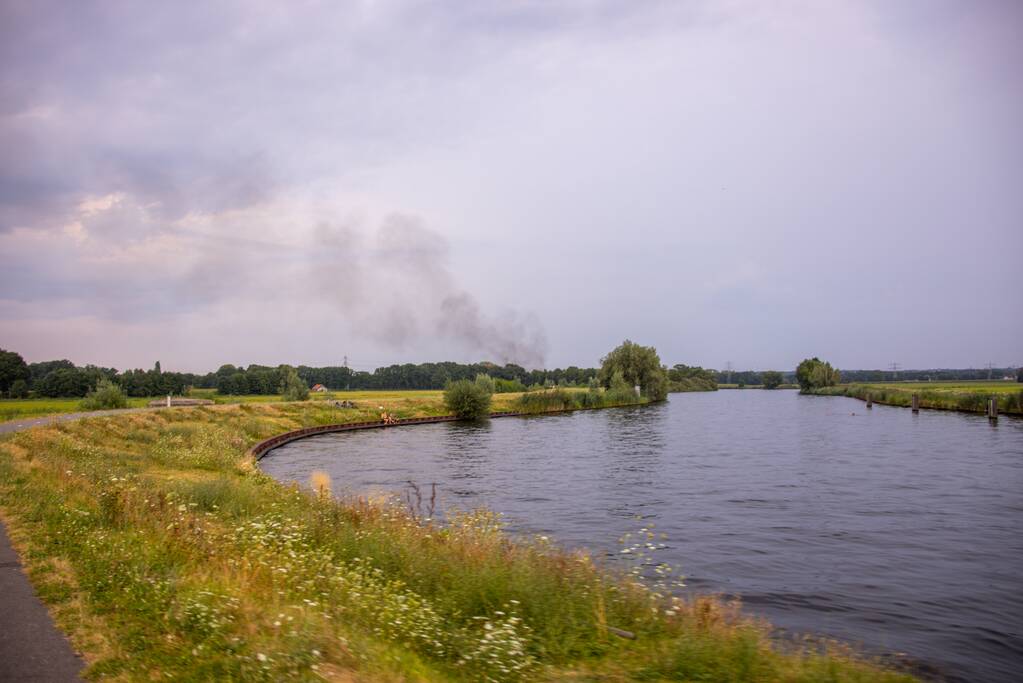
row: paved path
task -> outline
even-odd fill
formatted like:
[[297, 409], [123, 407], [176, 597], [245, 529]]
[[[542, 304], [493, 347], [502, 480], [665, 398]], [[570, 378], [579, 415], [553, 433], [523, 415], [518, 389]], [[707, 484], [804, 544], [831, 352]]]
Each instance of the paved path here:
[[137, 412], [161, 410], [166, 408], [162, 406], [158, 407], [129, 408], [70, 413], [60, 413], [28, 419], [5, 422], [0, 423], [0, 433], [8, 433], [18, 431], [36, 426], [68, 421], [84, 418]]
[[79, 674], [85, 663], [75, 654], [66, 636], [58, 630], [46, 608], [37, 596], [22, 568], [16, 552], [11, 545], [2, 521], [0, 521], [0, 681], [60, 683], [81, 680]]
[[[82, 681], [78, 674], [85, 664], [74, 652], [68, 639], [56, 626], [46, 608], [38, 597], [23, 570], [17, 554], [11, 545], [4, 524], [0, 520], [0, 682], [21, 682], [58, 683]], [[87, 417], [153, 410], [159, 408], [131, 408], [77, 413], [65, 413], [17, 421], [0, 423], [0, 433], [8, 433], [56, 422], [63, 422]]]

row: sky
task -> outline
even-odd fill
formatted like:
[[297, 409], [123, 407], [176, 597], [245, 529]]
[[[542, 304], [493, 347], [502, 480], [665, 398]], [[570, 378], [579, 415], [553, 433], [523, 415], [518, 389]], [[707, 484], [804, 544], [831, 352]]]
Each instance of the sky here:
[[625, 338], [657, 348], [663, 361], [718, 368], [789, 369], [814, 354], [842, 368], [919, 368], [1023, 365], [1023, 3], [1014, 0], [571, 2], [48, 2], [3, 0], [0, 17], [0, 345], [34, 361], [66, 357], [80, 364], [205, 372], [226, 363], [374, 366], [439, 360], [515, 362], [531, 367], [591, 366]]

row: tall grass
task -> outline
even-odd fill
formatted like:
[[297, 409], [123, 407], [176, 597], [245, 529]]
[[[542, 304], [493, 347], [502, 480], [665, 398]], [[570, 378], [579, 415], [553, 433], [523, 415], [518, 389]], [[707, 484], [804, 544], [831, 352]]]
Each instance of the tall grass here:
[[888, 405], [910, 407], [914, 393], [920, 397], [920, 407], [985, 413], [989, 398], [997, 398], [999, 412], [1010, 414], [1023, 415], [1023, 390], [1006, 390], [1001, 387], [945, 387], [938, 389], [928, 389], [925, 384], [900, 386], [884, 385], [851, 384], [822, 388], [809, 392], [818, 395], [845, 396], [865, 400], [869, 397], [876, 403]]
[[644, 402], [629, 386], [605, 390], [596, 388], [585, 391], [571, 391], [561, 388], [556, 388], [525, 393], [519, 396], [515, 403], [515, 408], [521, 412], [533, 414], [556, 411], [632, 405]]
[[[133, 680], [427, 680], [500, 681], [573, 678], [578, 680], [887, 681], [910, 680], [846, 656], [779, 651], [770, 644], [768, 627], [709, 597], [688, 602], [663, 596], [624, 575], [605, 570], [586, 553], [567, 553], [543, 540], [515, 540], [503, 533], [499, 519], [486, 511], [468, 512], [441, 524], [413, 517], [401, 505], [328, 496], [330, 482], [318, 479], [313, 490], [284, 486], [262, 474], [246, 456], [247, 446], [268, 435], [337, 418], [328, 403], [306, 403], [177, 409], [95, 418], [17, 433], [0, 441], [0, 506], [22, 548], [33, 581], [88, 662], [88, 677]], [[425, 415], [444, 410], [437, 401], [406, 412]], [[631, 631], [636, 640], [615, 637], [613, 628]]]

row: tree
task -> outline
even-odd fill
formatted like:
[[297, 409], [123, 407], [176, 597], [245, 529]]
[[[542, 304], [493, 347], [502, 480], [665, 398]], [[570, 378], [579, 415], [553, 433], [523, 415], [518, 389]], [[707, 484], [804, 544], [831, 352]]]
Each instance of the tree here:
[[9, 391], [13, 383], [18, 380], [23, 380], [27, 381], [31, 376], [28, 366], [20, 354], [12, 351], [7, 351], [0, 348], [0, 393], [5, 393]]
[[445, 389], [444, 395], [445, 405], [453, 414], [462, 419], [480, 419], [489, 415], [491, 403], [491, 394], [478, 382], [463, 379], [449, 382]]
[[9, 390], [10, 398], [27, 398], [29, 394], [29, 386], [25, 379], [18, 378], [12, 383]]
[[304, 401], [308, 399], [309, 395], [309, 387], [299, 376], [297, 371], [293, 368], [289, 366], [283, 366], [282, 379], [280, 386], [280, 391], [285, 401]]
[[604, 387], [611, 388], [615, 372], [621, 372], [623, 379], [631, 386], [639, 386], [642, 395], [653, 401], [665, 400], [667, 394], [668, 386], [666, 370], [662, 367], [660, 359], [654, 347], [646, 347], [626, 340], [602, 359], [602, 365], [598, 373], [598, 379]]
[[36, 384], [36, 391], [44, 397], [81, 397], [86, 395], [91, 385], [89, 377], [84, 371], [74, 367], [70, 368], [61, 367], [49, 373]]
[[32, 363], [29, 366], [30, 377], [29, 382], [31, 388], [37, 389], [37, 383], [53, 371], [60, 368], [75, 369], [74, 365], [69, 359], [56, 360]]
[[833, 386], [839, 383], [841, 379], [840, 373], [828, 363], [821, 361], [819, 358], [804, 359], [796, 369], [796, 378], [802, 393], [806, 393], [815, 389], [828, 386]]
[[783, 376], [781, 372], [775, 371], [765, 371], [761, 374], [761, 378], [764, 389], [776, 389], [783, 381]]

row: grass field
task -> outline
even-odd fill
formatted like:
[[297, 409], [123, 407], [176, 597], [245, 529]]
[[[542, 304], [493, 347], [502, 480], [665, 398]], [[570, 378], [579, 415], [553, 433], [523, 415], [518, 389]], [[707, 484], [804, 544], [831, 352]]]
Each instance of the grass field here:
[[[910, 677], [886, 672], [835, 647], [824, 654], [816, 642], [803, 651], [791, 642], [782, 649], [772, 643], [769, 626], [744, 617], [738, 607], [712, 598], [673, 600], [659, 583], [641, 584], [632, 574], [611, 572], [583, 552], [565, 553], [544, 538], [512, 540], [501, 531], [498, 517], [483, 511], [454, 516], [443, 526], [391, 502], [332, 498], [329, 477], [313, 475], [318, 493], [280, 484], [261, 473], [245, 452], [256, 441], [295, 428], [338, 421], [375, 420], [380, 406], [404, 418], [445, 412], [436, 397], [372, 395], [354, 399], [362, 406], [338, 411], [323, 402], [244, 404], [128, 413], [34, 428], [0, 438], [0, 510], [38, 592], [88, 663], [87, 678], [125, 680], [517, 681], [522, 680], [628, 681], [909, 681]], [[619, 638], [613, 629], [630, 631], [636, 639]]]
[[913, 392], [928, 391], [947, 393], [982, 392], [994, 395], [1005, 393], [1012, 393], [1023, 391], [1023, 384], [1013, 381], [946, 381], [924, 382], [908, 382], [850, 383], [850, 385], [856, 385], [887, 389], [900, 390]]
[[[81, 411], [79, 405], [82, 399], [78, 398], [43, 398], [41, 399], [0, 399], [0, 422], [26, 419], [48, 415]], [[143, 407], [154, 398], [128, 398], [129, 407]]]
[[[375, 402], [377, 406], [396, 400], [411, 402], [406, 405], [414, 405], [416, 401], [437, 402], [442, 400], [443, 390], [383, 390], [379, 391], [334, 391], [310, 394], [310, 401], [321, 401], [346, 400], [369, 406]], [[63, 413], [82, 412], [79, 398], [57, 398], [53, 399], [0, 399], [0, 422], [13, 421]], [[282, 402], [282, 395], [218, 395], [215, 390], [197, 390], [188, 395], [195, 398], [206, 398], [222, 405], [256, 403]], [[520, 393], [494, 394], [495, 410], [505, 410]], [[151, 401], [160, 397], [137, 398], [128, 398], [129, 408], [144, 407]], [[583, 389], [567, 389], [567, 391], [583, 391]]]
[[[80, 412], [80, 398], [42, 398], [40, 399], [0, 399], [0, 422], [13, 421], [63, 413]], [[407, 391], [342, 391], [310, 394], [310, 400], [315, 401], [338, 400], [349, 400], [357, 402], [389, 401], [395, 399], [441, 400], [443, 392], [439, 390], [409, 390]], [[214, 391], [199, 391], [192, 394], [197, 398], [208, 398], [219, 404], [266, 403], [282, 401], [281, 395], [219, 395]], [[151, 401], [160, 397], [128, 398], [128, 408], [144, 407]], [[500, 395], [495, 395], [499, 403], [503, 401]]]
[[834, 395], [847, 396], [864, 400], [869, 396], [876, 403], [910, 407], [914, 393], [920, 397], [920, 407], [971, 412], [986, 412], [988, 398], [997, 398], [999, 413], [1023, 415], [1023, 387], [1020, 383], [1007, 381], [957, 381], [953, 382], [914, 382], [854, 383], [822, 388], [811, 393], [819, 395]]

